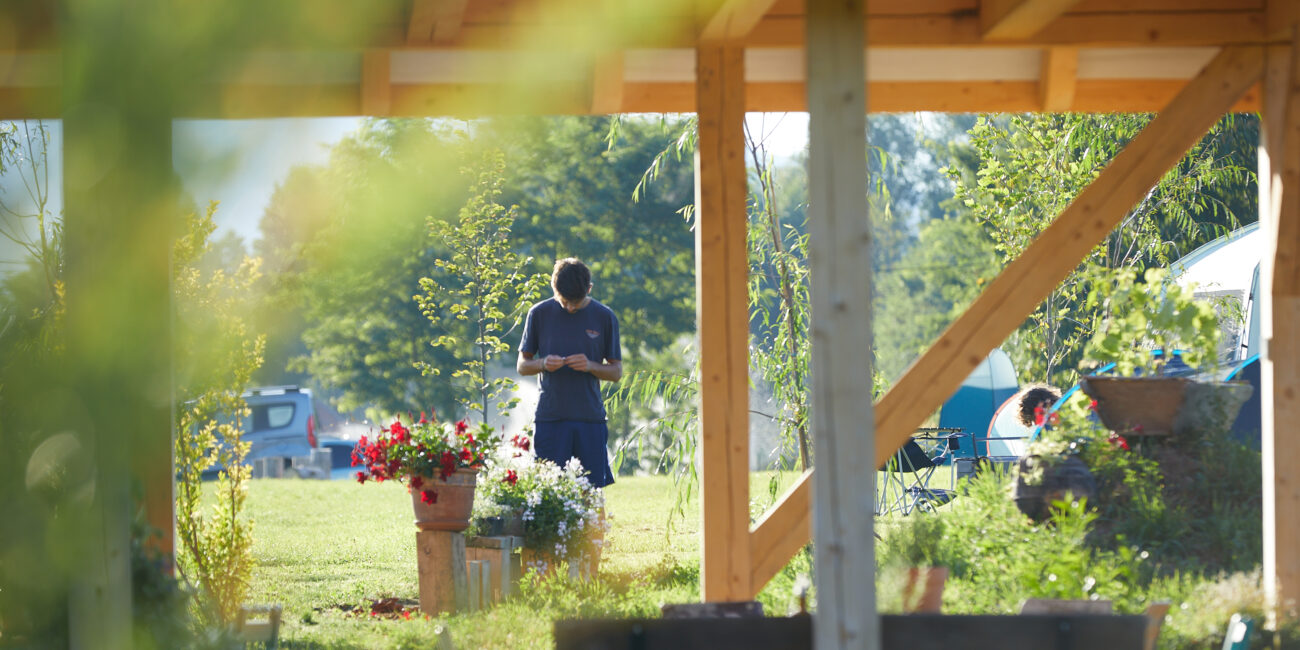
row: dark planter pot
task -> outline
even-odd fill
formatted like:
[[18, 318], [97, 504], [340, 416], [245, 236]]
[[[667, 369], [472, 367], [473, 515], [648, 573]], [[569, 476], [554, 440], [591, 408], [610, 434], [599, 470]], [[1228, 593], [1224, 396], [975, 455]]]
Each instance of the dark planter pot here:
[[[1019, 510], [1035, 521], [1044, 521], [1050, 514], [1050, 507], [1055, 502], [1085, 498], [1091, 501], [1096, 497], [1096, 482], [1090, 470], [1079, 458], [1072, 456], [1048, 465], [1038, 456], [1027, 456], [1019, 461], [1017, 481], [1013, 489], [1013, 498]], [[1042, 466], [1042, 480], [1034, 484], [1027, 483], [1027, 478], [1038, 466]]]
[[525, 533], [523, 514], [522, 510], [513, 510], [505, 513], [502, 518], [502, 535], [522, 537]]

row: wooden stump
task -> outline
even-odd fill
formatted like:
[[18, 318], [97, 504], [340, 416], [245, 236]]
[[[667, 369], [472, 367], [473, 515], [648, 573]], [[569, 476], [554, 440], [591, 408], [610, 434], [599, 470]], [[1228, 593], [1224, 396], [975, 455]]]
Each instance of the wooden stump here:
[[463, 534], [456, 532], [430, 530], [417, 532], [417, 558], [420, 608], [423, 613], [436, 616], [444, 612], [451, 613], [465, 610], [469, 603], [465, 538]]

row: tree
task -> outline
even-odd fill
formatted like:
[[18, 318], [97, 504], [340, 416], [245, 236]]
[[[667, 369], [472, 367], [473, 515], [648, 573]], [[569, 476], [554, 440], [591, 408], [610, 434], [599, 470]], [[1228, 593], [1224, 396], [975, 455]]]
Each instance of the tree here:
[[[427, 345], [432, 338], [448, 333], [468, 339], [468, 328], [454, 329], [455, 323], [443, 323], [444, 330], [435, 331], [411, 297], [421, 278], [444, 251], [427, 237], [426, 218], [446, 219], [454, 214], [454, 206], [463, 204], [465, 188], [453, 166], [465, 140], [444, 125], [428, 120], [372, 120], [333, 148], [329, 164], [316, 172], [318, 180], [294, 185], [306, 191], [316, 187], [324, 199], [286, 196], [274, 221], [300, 234], [285, 236], [287, 242], [303, 236], [293, 261], [301, 271], [286, 271], [285, 287], [302, 296], [305, 327], [302, 338], [306, 352], [291, 362], [291, 369], [306, 373], [335, 395], [334, 401], [341, 410], [370, 409], [372, 416], [430, 410], [454, 414], [457, 404], [453, 390], [443, 382], [430, 381], [415, 365], [421, 362], [441, 368], [460, 364], [448, 351]], [[321, 210], [306, 216], [297, 210]]]
[[[504, 157], [498, 152], [487, 152], [480, 163], [463, 171], [472, 178], [469, 198], [455, 221], [428, 220], [429, 236], [450, 252], [434, 261], [432, 273], [419, 279], [420, 294], [413, 296], [422, 313], [437, 330], [449, 318], [471, 324], [473, 353], [466, 356], [467, 341], [448, 333], [434, 338], [430, 343], [462, 359], [462, 365], [451, 374], [461, 392], [461, 405], [466, 411], [477, 412], [482, 423], [490, 423], [490, 405], [496, 400], [499, 415], [504, 419], [517, 402], [515, 381], [508, 377], [489, 378], [490, 364], [512, 347], [502, 339], [519, 325], [531, 302], [547, 284], [546, 276], [527, 272], [533, 260], [511, 250], [511, 228], [517, 217], [516, 207], [506, 208], [498, 202], [504, 182]], [[425, 375], [440, 375], [439, 368], [422, 361], [415, 364]]]
[[[175, 333], [176, 387], [176, 534], [181, 572], [199, 588], [200, 619], [212, 624], [232, 623], [244, 601], [252, 568], [252, 523], [243, 511], [250, 469], [243, 463], [248, 445], [242, 441], [241, 419], [250, 415], [241, 396], [262, 359], [264, 338], [249, 331], [249, 291], [257, 279], [259, 260], [245, 257], [233, 274], [222, 269], [202, 270], [201, 263], [214, 250], [210, 238], [215, 226], [213, 219], [216, 207], [213, 203], [203, 215], [190, 214], [185, 221], [185, 233], [173, 246], [173, 283], [178, 311]], [[202, 472], [215, 465], [222, 468], [213, 490], [216, 500], [209, 517], [204, 515]]]
[[[1096, 331], [1101, 312], [1085, 298], [1093, 287], [1114, 283], [1108, 271], [1166, 266], [1184, 253], [1240, 224], [1239, 211], [1255, 194], [1253, 172], [1239, 151], [1239, 128], [1251, 129], [1251, 120], [1230, 116], [1217, 123], [1089, 255], [1008, 340], [1009, 353], [1024, 377], [1061, 384], [1073, 383], [1074, 368], [1079, 364], [1082, 344]], [[957, 184], [957, 204], [981, 223], [1003, 264], [1018, 256], [1040, 232], [1150, 120], [1150, 115], [1118, 114], [1034, 114], [997, 118], [981, 117], [970, 134], [978, 166], [969, 170], [950, 166], [948, 174]]]

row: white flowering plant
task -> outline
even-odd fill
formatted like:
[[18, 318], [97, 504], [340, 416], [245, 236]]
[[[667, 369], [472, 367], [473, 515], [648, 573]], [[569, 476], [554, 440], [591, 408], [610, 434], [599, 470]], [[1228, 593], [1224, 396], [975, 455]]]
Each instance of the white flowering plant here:
[[575, 458], [562, 468], [550, 461], [536, 458], [529, 452], [530, 442], [526, 436], [516, 436], [510, 444], [502, 447], [479, 480], [475, 495], [476, 511], [519, 510], [524, 522], [524, 546], [535, 554], [543, 571], [550, 565], [559, 561], [586, 562], [603, 542], [603, 534], [607, 525], [603, 516], [603, 492], [590, 483], [580, 462]]

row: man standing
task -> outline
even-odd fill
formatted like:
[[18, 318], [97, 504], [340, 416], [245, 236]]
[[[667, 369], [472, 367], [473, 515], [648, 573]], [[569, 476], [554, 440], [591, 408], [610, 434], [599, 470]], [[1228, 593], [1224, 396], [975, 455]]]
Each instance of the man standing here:
[[605, 411], [600, 393], [600, 381], [618, 382], [622, 376], [621, 354], [617, 319], [610, 309], [589, 296], [592, 285], [589, 268], [575, 257], [556, 261], [552, 277], [554, 297], [536, 304], [528, 311], [517, 363], [517, 371], [524, 376], [541, 374], [539, 400], [535, 416], [535, 454], [563, 466], [573, 457], [579, 458], [593, 486], [600, 488], [614, 482], [607, 455], [608, 434]]

